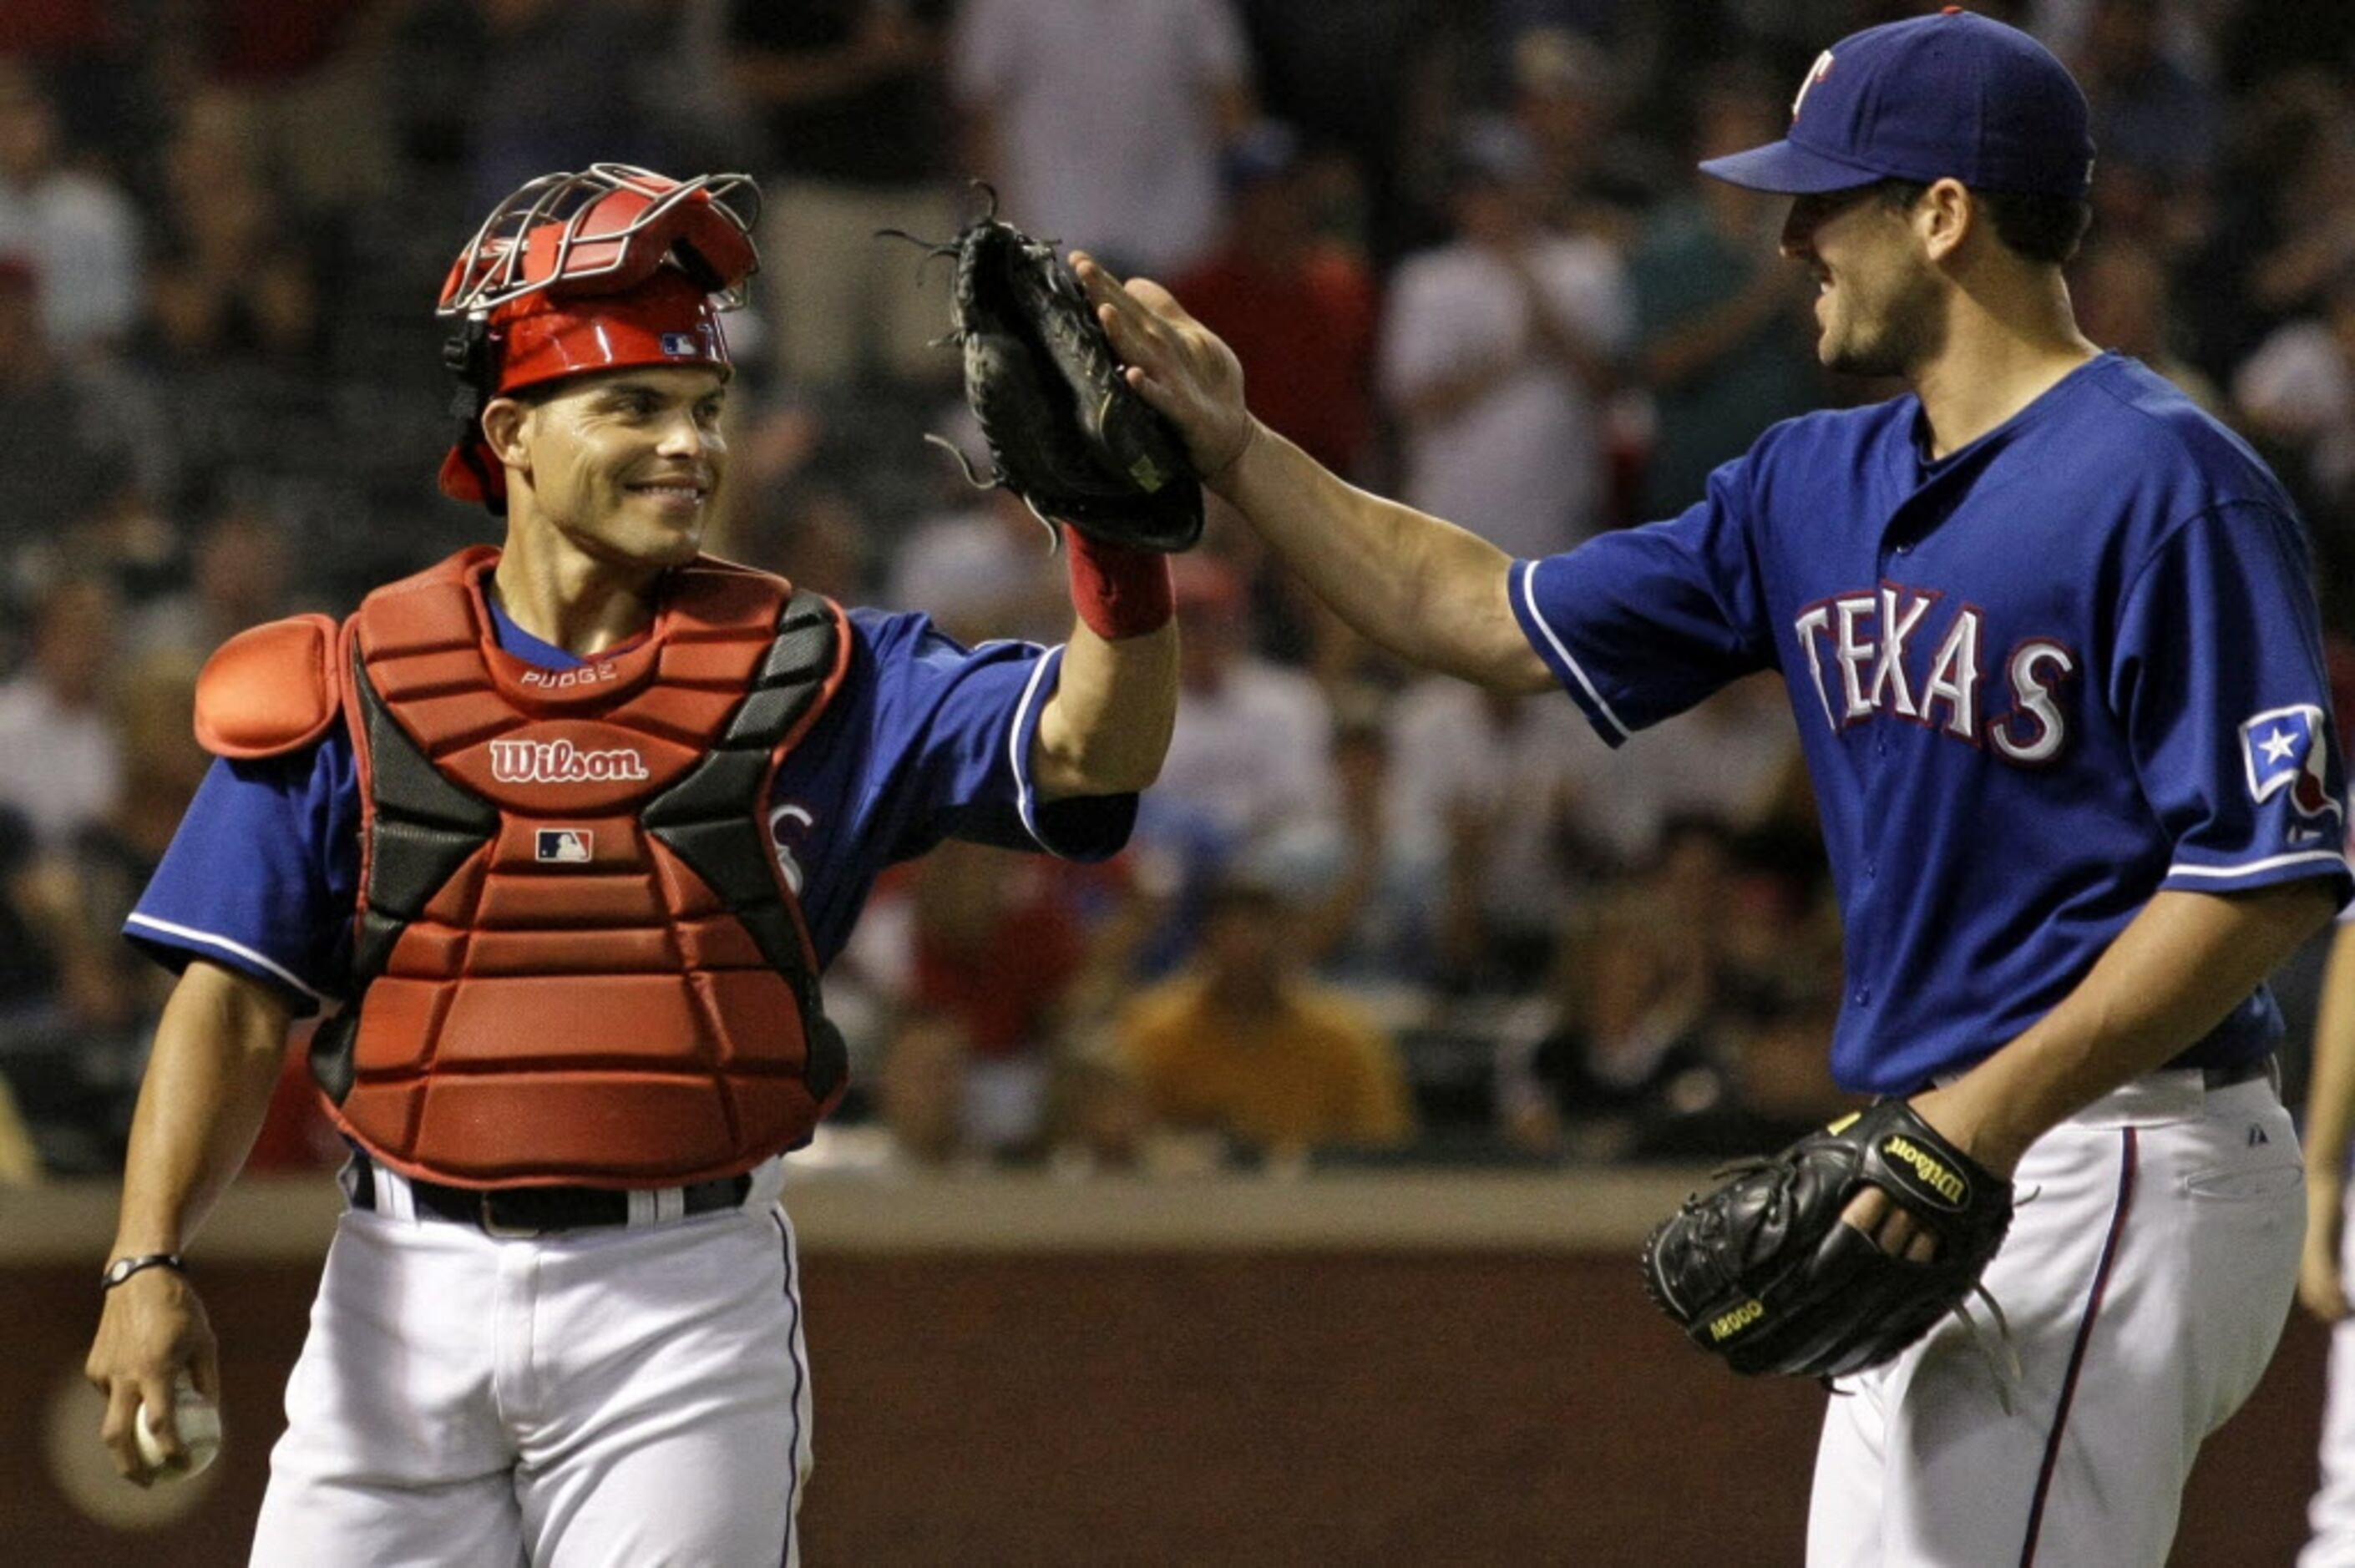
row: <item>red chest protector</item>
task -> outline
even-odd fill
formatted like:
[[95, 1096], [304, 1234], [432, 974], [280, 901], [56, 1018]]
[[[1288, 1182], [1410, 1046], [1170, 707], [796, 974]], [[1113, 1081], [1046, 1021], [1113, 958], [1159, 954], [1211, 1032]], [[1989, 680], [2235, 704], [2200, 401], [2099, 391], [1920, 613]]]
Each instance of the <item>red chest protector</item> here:
[[838, 607], [773, 577], [705, 557], [670, 575], [660, 616], [644, 641], [578, 670], [542, 671], [497, 648], [479, 583], [497, 552], [481, 546], [369, 596], [341, 633], [339, 698], [359, 755], [364, 842], [350, 1005], [315, 1034], [311, 1063], [338, 1124], [386, 1163], [412, 1175], [474, 1184], [672, 1185], [732, 1174], [804, 1141], [839, 1097], [847, 1070], [840, 1037], [819, 1010], [815, 959], [795, 895], [782, 878], [762, 813], [770, 779], [839, 686], [851, 644]]

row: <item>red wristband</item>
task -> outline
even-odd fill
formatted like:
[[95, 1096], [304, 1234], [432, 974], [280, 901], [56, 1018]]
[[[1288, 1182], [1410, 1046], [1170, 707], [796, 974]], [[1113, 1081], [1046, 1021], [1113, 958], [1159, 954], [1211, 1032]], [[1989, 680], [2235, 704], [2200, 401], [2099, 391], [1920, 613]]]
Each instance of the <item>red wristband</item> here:
[[1173, 581], [1167, 554], [1105, 542], [1067, 525], [1064, 531], [1072, 600], [1082, 621], [1108, 641], [1148, 634], [1167, 624], [1173, 612]]

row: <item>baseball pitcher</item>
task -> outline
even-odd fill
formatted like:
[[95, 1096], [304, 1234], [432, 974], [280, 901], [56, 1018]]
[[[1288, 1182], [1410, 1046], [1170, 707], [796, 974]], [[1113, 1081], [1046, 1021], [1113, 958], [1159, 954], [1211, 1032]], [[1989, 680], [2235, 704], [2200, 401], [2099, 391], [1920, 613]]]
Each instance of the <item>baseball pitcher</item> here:
[[2083, 231], [2094, 155], [2084, 97], [2062, 64], [2025, 34], [1954, 7], [1842, 38], [1807, 73], [1785, 139], [1702, 165], [1713, 176], [1791, 197], [1780, 249], [1816, 281], [1819, 357], [1838, 370], [1903, 378], [1905, 396], [1773, 427], [1683, 516], [1518, 562], [1467, 532], [1346, 485], [1250, 418], [1234, 357], [1160, 288], [1080, 268], [1141, 393], [1181, 425], [1200, 473], [1361, 633], [1410, 659], [1506, 692], [1561, 687], [1606, 745], [1678, 713], [1742, 674], [1776, 671], [1797, 716], [1844, 916], [1848, 986], [1830, 1054], [1838, 1080], [1879, 1103], [1688, 1205], [1647, 1248], [1646, 1283], [1678, 1324], [1738, 1368], [1830, 1377], [1806, 1548], [1811, 1564], [2161, 1563], [2198, 1446], [2254, 1388], [2286, 1319], [2301, 1251], [2300, 1156], [2269, 1065], [2283, 1023], [2264, 979], [2349, 896], [2345, 800], [2305, 539], [2289, 499], [2251, 450], [2143, 366], [2089, 343], [2076, 327], [2062, 269]]

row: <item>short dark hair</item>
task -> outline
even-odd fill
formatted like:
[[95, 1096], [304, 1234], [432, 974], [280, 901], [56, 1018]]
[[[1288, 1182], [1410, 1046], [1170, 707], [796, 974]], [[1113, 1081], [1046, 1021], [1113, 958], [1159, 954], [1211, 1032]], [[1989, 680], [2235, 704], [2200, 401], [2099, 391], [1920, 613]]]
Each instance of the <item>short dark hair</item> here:
[[[1973, 198], [1987, 208], [1997, 236], [2007, 248], [2027, 260], [2058, 266], [2074, 259], [2092, 219], [2091, 204], [2082, 199], [2008, 192], [1973, 190]], [[1877, 187], [1881, 201], [1893, 209], [1909, 210], [1929, 191], [1928, 183], [1892, 178], [1881, 182]]]

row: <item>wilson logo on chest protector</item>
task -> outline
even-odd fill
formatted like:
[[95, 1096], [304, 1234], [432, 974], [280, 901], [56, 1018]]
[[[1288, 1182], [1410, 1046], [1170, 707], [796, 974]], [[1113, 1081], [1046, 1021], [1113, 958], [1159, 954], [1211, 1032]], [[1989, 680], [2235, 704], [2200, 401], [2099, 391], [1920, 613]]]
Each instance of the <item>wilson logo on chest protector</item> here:
[[489, 741], [493, 779], [498, 782], [517, 784], [635, 781], [648, 779], [650, 774], [643, 756], [634, 748], [623, 747], [583, 751], [570, 740], [537, 741], [506, 739]]

